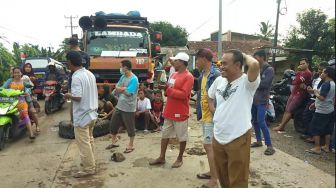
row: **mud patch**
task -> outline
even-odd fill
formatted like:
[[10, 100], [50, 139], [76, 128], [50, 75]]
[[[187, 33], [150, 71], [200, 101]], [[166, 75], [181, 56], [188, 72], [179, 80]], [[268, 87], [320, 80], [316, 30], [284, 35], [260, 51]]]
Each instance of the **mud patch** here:
[[200, 156], [201, 155], [205, 155], [206, 153], [202, 148], [194, 147], [192, 148], [188, 148], [186, 149], [186, 153], [190, 155], [196, 155]]
[[265, 181], [261, 179], [260, 175], [254, 170], [251, 170], [250, 168], [249, 176], [250, 174], [249, 181], [249, 185], [253, 186], [251, 187], [269, 188], [274, 188], [274, 186]]
[[149, 161], [152, 160], [154, 160], [146, 157], [144, 157], [142, 158], [136, 159], [133, 163], [133, 167], [150, 167], [149, 165]]
[[104, 186], [104, 179], [98, 178], [100, 179], [92, 178], [92, 177], [89, 179], [84, 179], [77, 184], [72, 186], [74, 188], [90, 188], [95, 187], [100, 188]]

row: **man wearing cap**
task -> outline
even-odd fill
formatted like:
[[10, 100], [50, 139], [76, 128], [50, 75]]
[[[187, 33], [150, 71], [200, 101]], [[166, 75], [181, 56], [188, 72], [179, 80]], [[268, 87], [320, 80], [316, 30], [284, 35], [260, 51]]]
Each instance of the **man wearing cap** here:
[[217, 178], [215, 165], [214, 160], [214, 156], [212, 147], [212, 143], [214, 132], [213, 115], [210, 110], [208, 100], [209, 102], [208, 91], [209, 89], [217, 77], [221, 75], [220, 71], [215, 64], [212, 63], [213, 53], [210, 49], [202, 48], [197, 51], [196, 55], [196, 60], [197, 68], [202, 72], [198, 79], [199, 81], [199, 86], [200, 90], [198, 91], [197, 100], [196, 113], [197, 111], [197, 120], [201, 121], [202, 125], [203, 135], [203, 145], [207, 155], [210, 171], [207, 173], [203, 173], [197, 174], [197, 178], [202, 179], [209, 179], [208, 185], [203, 185], [210, 188], [217, 188]]
[[69, 44], [70, 50], [75, 51], [77, 51], [81, 54], [82, 58], [82, 62], [83, 66], [84, 67], [88, 70], [89, 70], [90, 62], [90, 58], [88, 54], [82, 51], [81, 50], [79, 46], [78, 39], [79, 38], [73, 37], [71, 39], [70, 37]]
[[186, 146], [186, 142], [188, 138], [188, 129], [189, 107], [189, 102], [194, 79], [193, 76], [187, 69], [189, 58], [188, 54], [181, 52], [175, 56], [170, 59], [174, 61], [174, 67], [176, 71], [171, 77], [168, 81], [167, 85], [160, 87], [165, 90], [165, 95], [167, 96], [167, 100], [165, 108], [163, 114], [165, 121], [163, 126], [161, 144], [161, 152], [159, 157], [155, 160], [150, 162], [150, 165], [159, 165], [165, 163], [165, 155], [168, 144], [170, 138], [174, 138], [177, 136], [180, 143], [180, 149], [179, 154], [176, 161], [173, 163], [172, 168], [179, 168], [183, 163], [183, 154], [185, 150]]

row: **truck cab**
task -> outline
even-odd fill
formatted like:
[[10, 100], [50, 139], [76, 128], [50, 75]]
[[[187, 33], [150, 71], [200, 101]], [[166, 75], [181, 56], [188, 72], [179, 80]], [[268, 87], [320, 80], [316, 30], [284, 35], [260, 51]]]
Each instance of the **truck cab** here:
[[101, 93], [104, 85], [108, 85], [112, 89], [119, 79], [121, 75], [120, 72], [120, 62], [126, 59], [132, 62], [132, 71], [138, 78], [140, 82], [151, 82], [154, 76], [154, 72], [152, 62], [152, 57], [153, 53], [159, 52], [160, 48], [159, 44], [150, 42], [149, 25], [147, 18], [141, 17], [139, 13], [134, 15], [130, 14], [125, 15], [117, 14], [107, 14], [99, 12], [94, 16], [84, 16], [79, 20], [79, 24], [83, 30], [83, 39], [82, 39], [84, 50], [90, 57], [90, 65], [89, 70], [95, 75], [98, 89], [98, 92]]

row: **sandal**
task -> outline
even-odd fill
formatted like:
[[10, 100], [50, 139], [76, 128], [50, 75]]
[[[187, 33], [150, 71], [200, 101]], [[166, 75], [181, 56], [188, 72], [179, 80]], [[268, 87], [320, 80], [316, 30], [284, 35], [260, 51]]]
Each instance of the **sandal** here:
[[267, 147], [267, 148], [264, 153], [266, 155], [273, 155], [275, 152], [274, 148], [270, 147]]
[[175, 161], [171, 167], [174, 168], [178, 168], [182, 166], [183, 162], [184, 161]]
[[310, 150], [306, 150], [304, 151], [312, 154], [320, 155], [321, 154], [321, 150], [320, 152], [318, 152], [312, 149], [308, 149]]
[[210, 175], [206, 173], [200, 173], [196, 175], [198, 179], [211, 179], [211, 175]]
[[162, 161], [158, 159], [155, 160], [150, 162], [149, 161], [149, 165], [160, 165], [165, 164], [165, 161]]
[[264, 145], [260, 142], [254, 142], [251, 144], [251, 148], [260, 147], [261, 147]]
[[324, 146], [322, 148], [321, 146], [321, 150], [324, 152], [329, 153], [332, 151], [330, 149]]
[[118, 147], [120, 146], [115, 144], [112, 144], [108, 145], [105, 149], [107, 150]]
[[38, 127], [36, 127], [36, 132], [39, 133], [40, 133], [40, 128]]
[[30, 141], [31, 140], [33, 140], [37, 137], [33, 136], [29, 136]]
[[130, 153], [136, 149], [134, 148], [126, 148], [124, 152], [122, 153]]

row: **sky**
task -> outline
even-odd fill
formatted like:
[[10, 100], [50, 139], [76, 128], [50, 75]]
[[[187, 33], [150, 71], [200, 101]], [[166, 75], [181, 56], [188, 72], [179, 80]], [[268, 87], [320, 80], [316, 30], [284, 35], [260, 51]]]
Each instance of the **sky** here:
[[[76, 17], [73, 21], [73, 25], [78, 25], [78, 21], [81, 16], [85, 16], [94, 15], [95, 12], [102, 11], [109, 13], [126, 13], [132, 10], [138, 10], [143, 17], [147, 17], [149, 22], [160, 21], [167, 21], [174, 25], [178, 25], [186, 29], [189, 34], [188, 41], [198, 41], [209, 37], [212, 32], [218, 31], [219, 19], [219, 0], [208, 0], [204, 1], [196, 0], [169, 0], [165, 1], [161, 0], [23, 0], [3, 0], [0, 7], [0, 36], [5, 37], [5, 40], [0, 40], [7, 48], [11, 48], [13, 42], [37, 44], [44, 47], [51, 47], [56, 51], [64, 38], [71, 36], [70, 28], [64, 27], [70, 25], [70, 20], [65, 18], [71, 16]], [[277, 0], [222, 0], [222, 29], [223, 33], [229, 30], [242, 33], [251, 34], [259, 33], [259, 28], [258, 24], [263, 21], [270, 21], [271, 24], [275, 25], [276, 18]], [[311, 8], [320, 9], [327, 14], [329, 18], [335, 17], [335, 0], [282, 0], [281, 5], [281, 12], [285, 14], [280, 16], [279, 21], [279, 29], [280, 39], [286, 35], [292, 25], [297, 25], [296, 18], [296, 14]], [[79, 27], [73, 31], [81, 36], [81, 29]]]

